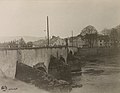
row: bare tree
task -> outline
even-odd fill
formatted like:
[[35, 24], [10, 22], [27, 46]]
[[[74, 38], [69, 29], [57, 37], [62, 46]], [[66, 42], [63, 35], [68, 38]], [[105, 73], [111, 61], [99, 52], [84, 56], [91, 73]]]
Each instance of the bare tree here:
[[81, 35], [82, 39], [87, 43], [85, 44], [89, 46], [87, 47], [93, 48], [95, 43], [96, 43], [97, 39], [97, 34], [98, 36], [97, 30], [95, 29], [96, 28], [90, 25], [86, 27], [82, 30], [82, 31], [80, 35]]
[[110, 35], [111, 43], [113, 46], [113, 47], [117, 47], [119, 42], [118, 43], [119, 39], [118, 33], [117, 30], [118, 29], [112, 28]]

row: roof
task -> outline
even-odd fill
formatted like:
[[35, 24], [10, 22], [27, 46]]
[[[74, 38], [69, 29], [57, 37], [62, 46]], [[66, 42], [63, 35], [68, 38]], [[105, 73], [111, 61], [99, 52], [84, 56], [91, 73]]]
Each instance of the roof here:
[[101, 40], [109, 40], [109, 36], [107, 35], [98, 35], [98, 39]]
[[79, 34], [78, 36], [74, 36], [69, 38], [69, 40], [71, 43], [73, 39], [74, 40], [81, 38], [81, 36]]
[[[37, 46], [43, 46], [47, 45], [48, 41], [47, 39], [43, 39], [41, 40], [35, 41], [33, 44]], [[53, 44], [54, 43], [58, 40], [60, 40], [58, 39], [65, 40], [60, 38], [61, 37], [51, 36], [53, 37], [49, 40], [49, 44]]]
[[48, 43], [52, 44], [61, 38], [59, 37], [57, 37], [53, 36], [50, 40], [50, 42]]
[[36, 46], [43, 46], [47, 44], [47, 39], [43, 39], [39, 40], [32, 43]]

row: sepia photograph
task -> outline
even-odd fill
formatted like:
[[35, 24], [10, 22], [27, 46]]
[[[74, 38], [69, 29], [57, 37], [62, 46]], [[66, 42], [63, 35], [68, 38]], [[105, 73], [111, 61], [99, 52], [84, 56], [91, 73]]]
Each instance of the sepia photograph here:
[[120, 0], [0, 0], [0, 93], [120, 93]]

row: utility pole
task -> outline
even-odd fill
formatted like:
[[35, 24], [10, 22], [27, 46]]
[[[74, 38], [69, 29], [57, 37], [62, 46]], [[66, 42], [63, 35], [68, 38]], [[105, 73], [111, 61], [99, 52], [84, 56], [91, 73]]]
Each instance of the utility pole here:
[[[66, 45], [67, 53], [67, 58], [68, 56], [68, 51], [69, 53], [68, 48], [68, 38], [66, 38], [65, 41], [66, 41]], [[68, 60], [66, 58], [66, 63], [68, 63]]]
[[49, 46], [49, 20], [47, 15], [47, 33], [48, 41], [48, 45], [46, 46]]
[[73, 30], [72, 32], [72, 48], [73, 46]]

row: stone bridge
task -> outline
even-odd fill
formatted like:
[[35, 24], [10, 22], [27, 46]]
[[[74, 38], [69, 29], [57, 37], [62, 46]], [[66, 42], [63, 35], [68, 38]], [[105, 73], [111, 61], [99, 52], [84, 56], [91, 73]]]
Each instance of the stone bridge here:
[[38, 63], [44, 63], [44, 64], [46, 67], [48, 71], [48, 68], [50, 60], [50, 56], [52, 55], [58, 58], [59, 58], [61, 54], [66, 61], [67, 57], [67, 53], [71, 50], [73, 53], [78, 51], [76, 47], [67, 47], [69, 48], [63, 47], [42, 47], [40, 48], [33, 48], [17, 49], [0, 49], [0, 70], [8, 77], [15, 78], [16, 68], [16, 64], [17, 62], [21, 62], [28, 65], [32, 67]]

